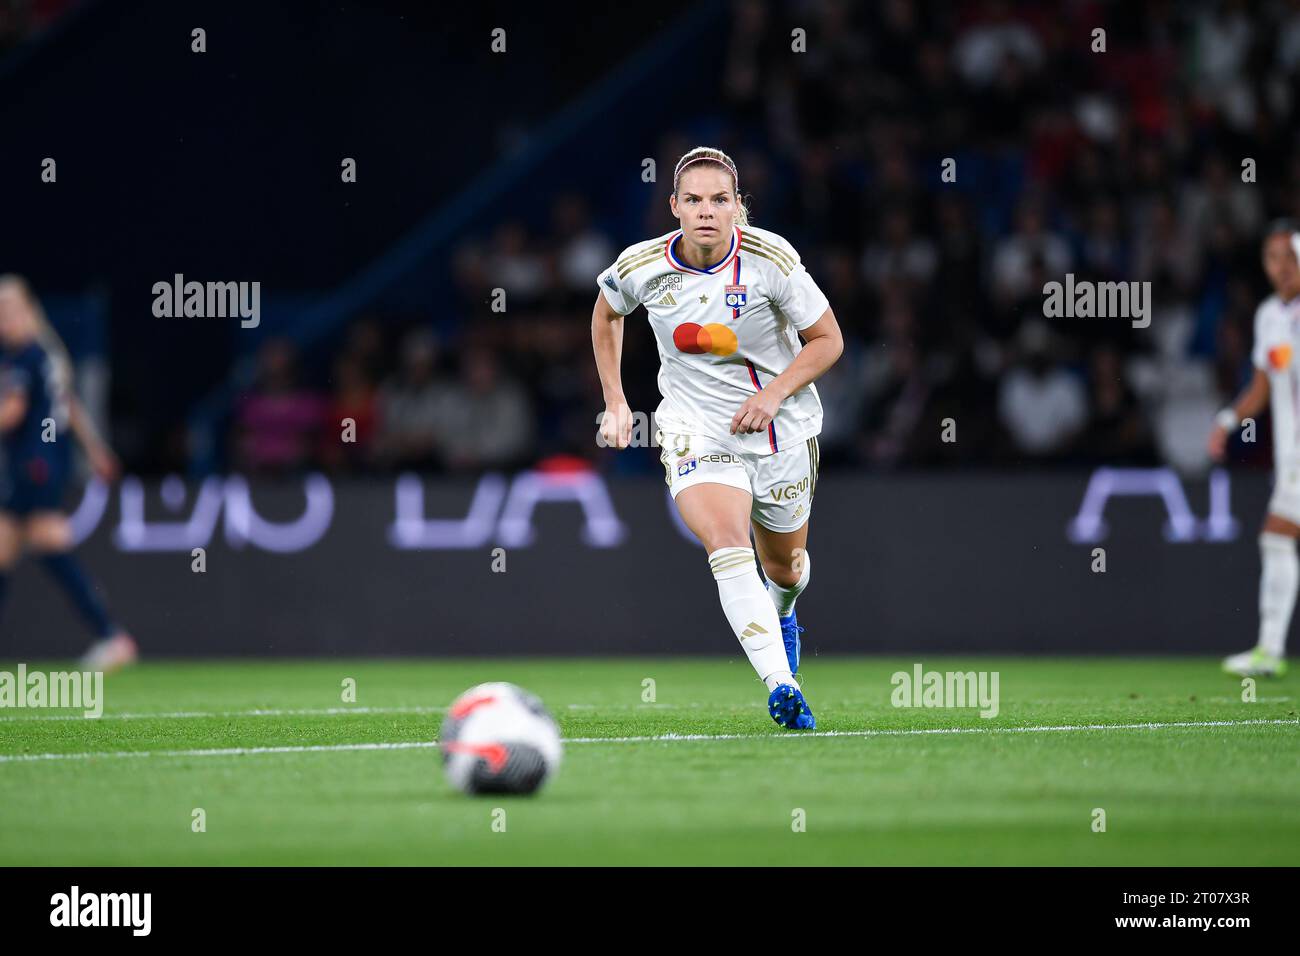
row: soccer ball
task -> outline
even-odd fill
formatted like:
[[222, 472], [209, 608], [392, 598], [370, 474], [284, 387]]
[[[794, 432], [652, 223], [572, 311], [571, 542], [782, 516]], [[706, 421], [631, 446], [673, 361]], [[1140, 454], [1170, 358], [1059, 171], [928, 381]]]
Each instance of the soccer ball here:
[[465, 692], [455, 700], [443, 722], [439, 738], [445, 773], [453, 785], [467, 794], [532, 794], [558, 769], [562, 752], [558, 726], [538, 697], [509, 682], [482, 683]]

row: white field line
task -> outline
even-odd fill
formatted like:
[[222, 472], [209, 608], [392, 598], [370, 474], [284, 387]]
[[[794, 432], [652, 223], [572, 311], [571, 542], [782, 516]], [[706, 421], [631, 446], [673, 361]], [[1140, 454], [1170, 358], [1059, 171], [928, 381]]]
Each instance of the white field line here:
[[[1091, 731], [1118, 731], [1283, 725], [1300, 727], [1300, 720], [1282, 719], [1236, 720], [1108, 724], [949, 728], [802, 732], [785, 734], [775, 733], [753, 734], [669, 734], [649, 736], [564, 738], [565, 744], [616, 744], [694, 741], [798, 739], [835, 737], [850, 738], [938, 735], [986, 735], [1008, 733], [1061, 733]], [[299, 753], [421, 749], [437, 748], [437, 741], [412, 741], [314, 745], [176, 750], [22, 754], [0, 754], [0, 763], [155, 757], [209, 757]]]
[[20, 723], [25, 722], [88, 720], [190, 719], [219, 718], [305, 716], [332, 716], [354, 714], [441, 714], [447, 711], [447, 707], [412, 706], [408, 707], [339, 707], [312, 709], [257, 709], [237, 711], [208, 712], [202, 711], [168, 712], [104, 713], [98, 718], [87, 718], [82, 714], [43, 714], [27, 716], [8, 715], [0, 717], [0, 722]]
[[[449, 708], [445, 706], [409, 706], [405, 707], [343, 707], [296, 709], [254, 709], [239, 711], [201, 711], [105, 713], [97, 718], [86, 718], [83, 713], [61, 714], [34, 713], [22, 716], [14, 714], [0, 715], [0, 723], [42, 722], [47, 721], [177, 719], [221, 719], [255, 717], [365, 715], [404, 714], [445, 714]], [[664, 711], [702, 709], [709, 705], [703, 703], [677, 704], [643, 703], [635, 705], [568, 704], [568, 710], [660, 710]], [[731, 712], [738, 712], [737, 708], [731, 708]]]
[[[0, 723], [46, 722], [50, 721], [180, 719], [217, 719], [271, 717], [408, 714], [445, 714], [449, 708], [432, 706], [398, 706], [394, 707], [344, 707], [289, 709], [253, 709], [238, 711], [197, 711], [104, 713], [98, 718], [86, 718], [83, 713], [59, 714], [33, 713], [24, 715], [0, 714]], [[641, 703], [634, 705], [602, 704], [567, 704], [566, 710], [632, 711], [637, 710], [660, 711], [700, 710], [713, 705], [702, 702], [692, 702], [687, 704]], [[1284, 703], [1293, 700], [1290, 696], [1259, 697], [1257, 703]], [[1211, 697], [1204, 700], [1211, 703], [1240, 703], [1236, 697]], [[732, 707], [726, 709], [728, 713], [742, 713], [742, 708]], [[1053, 703], [1049, 701], [1026, 701], [1027, 704]], [[853, 702], [843, 701], [843, 706], [850, 706]]]

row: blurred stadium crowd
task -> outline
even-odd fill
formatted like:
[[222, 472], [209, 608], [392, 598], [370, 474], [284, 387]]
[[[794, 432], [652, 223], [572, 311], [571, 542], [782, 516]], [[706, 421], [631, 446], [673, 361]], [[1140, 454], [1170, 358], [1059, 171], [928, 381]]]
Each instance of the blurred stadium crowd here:
[[74, 0], [3, 0], [0, 4], [0, 56], [17, 47], [51, 25], [74, 6]]
[[[358, 317], [314, 372], [301, 366], [290, 341], [268, 340], [231, 420], [230, 463], [250, 470], [426, 468], [453, 472], [520, 465], [555, 455], [577, 455], [617, 469], [656, 469], [654, 456], [614, 456], [595, 447], [596, 415], [603, 408], [590, 350], [589, 319], [597, 275], [626, 245], [673, 229], [665, 198], [675, 157], [706, 136], [735, 157], [755, 223], [790, 238], [828, 297], [846, 334], [845, 356], [819, 385], [826, 408], [823, 461], [878, 469], [942, 464], [1168, 463], [1191, 473], [1207, 467], [1203, 446], [1213, 411], [1246, 379], [1254, 306], [1267, 291], [1259, 263], [1260, 230], [1274, 215], [1300, 215], [1300, 2], [956, 4], [818, 2], [791, 8], [740, 0], [732, 6], [719, 96], [689, 98], [707, 121], [664, 137], [656, 150], [659, 183], [632, 182], [619, 196], [555, 196], [546, 229], [502, 221], [455, 251], [455, 295], [444, 317], [413, 323], [375, 314]], [[1044, 319], [1042, 286], [1070, 271], [1079, 279], [1150, 281], [1154, 304], [1150, 327], [1136, 330], [1124, 319]], [[624, 380], [633, 407], [649, 412], [656, 406], [654, 344], [633, 315], [625, 342]], [[809, 53], [790, 54], [790, 23], [807, 25]], [[344, 416], [357, 422], [356, 443], [337, 440]], [[492, 289], [508, 293], [506, 313], [491, 311]], [[956, 420], [957, 442], [940, 441], [944, 418]], [[955, 159], [956, 182], [941, 182], [943, 159]], [[1091, 50], [1097, 26], [1105, 28], [1105, 53]], [[1243, 182], [1245, 159], [1253, 160], [1259, 182]], [[1237, 455], [1265, 462], [1262, 443]]]

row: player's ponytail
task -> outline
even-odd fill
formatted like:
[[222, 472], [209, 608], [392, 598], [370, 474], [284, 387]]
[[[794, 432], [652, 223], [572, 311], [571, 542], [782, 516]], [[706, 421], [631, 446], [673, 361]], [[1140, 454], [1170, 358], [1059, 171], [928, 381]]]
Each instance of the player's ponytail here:
[[681, 174], [685, 168], [692, 165], [708, 165], [723, 169], [732, 177], [737, 206], [735, 221], [738, 226], [749, 226], [748, 208], [739, 190], [737, 166], [726, 153], [719, 149], [700, 146], [690, 150], [682, 156], [675, 167], [673, 183], [673, 194], [677, 195]]

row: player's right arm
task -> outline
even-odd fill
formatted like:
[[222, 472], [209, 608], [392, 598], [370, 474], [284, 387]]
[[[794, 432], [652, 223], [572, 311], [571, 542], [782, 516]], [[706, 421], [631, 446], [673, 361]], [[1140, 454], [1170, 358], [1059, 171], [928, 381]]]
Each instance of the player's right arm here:
[[[1257, 367], [1250, 382], [1233, 403], [1219, 414], [1223, 417], [1216, 420], [1209, 437], [1207, 449], [1212, 459], [1218, 461], [1223, 459], [1230, 431], [1235, 430], [1237, 424], [1248, 418], [1256, 418], [1265, 408], [1270, 398], [1270, 386], [1267, 373]], [[1230, 412], [1236, 421], [1231, 423], [1226, 412]]]
[[601, 419], [600, 436], [605, 445], [619, 449], [629, 447], [632, 431], [632, 415], [623, 391], [621, 379], [621, 356], [625, 316], [633, 312], [640, 304], [635, 282], [630, 275], [636, 270], [628, 268], [629, 261], [647, 250], [647, 245], [626, 248], [620, 256], [597, 280], [598, 296], [593, 310], [592, 329], [593, 346], [606, 407]]
[[599, 292], [593, 309], [592, 326], [593, 347], [606, 407], [601, 419], [600, 432], [602, 439], [607, 446], [621, 449], [627, 447], [631, 439], [632, 415], [624, 394], [621, 381], [621, 355], [625, 317], [612, 306], [604, 293]]
[[[1229, 436], [1245, 419], [1254, 418], [1264, 411], [1270, 399], [1270, 387], [1268, 372], [1277, 341], [1276, 314], [1270, 313], [1267, 301], [1257, 309], [1254, 319], [1254, 339], [1251, 356], [1254, 373], [1250, 382], [1233, 403], [1219, 412], [1207, 442], [1207, 450], [1213, 461], [1222, 461]], [[1290, 345], [1286, 344], [1284, 364], [1290, 362]]]

